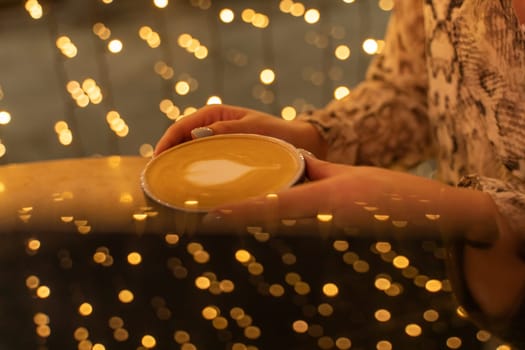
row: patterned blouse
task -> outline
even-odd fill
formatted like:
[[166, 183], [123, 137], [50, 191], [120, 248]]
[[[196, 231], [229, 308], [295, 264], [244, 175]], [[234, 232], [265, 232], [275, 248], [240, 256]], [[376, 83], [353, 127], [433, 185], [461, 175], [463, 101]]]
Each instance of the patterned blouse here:
[[435, 158], [438, 165], [437, 178], [452, 185], [471, 186], [491, 195], [500, 211], [517, 232], [525, 233], [525, 33], [521, 29], [511, 0], [403, 0], [397, 2], [388, 27], [384, 52], [376, 57], [368, 70], [366, 79], [345, 98], [331, 103], [325, 108], [307, 113], [299, 118], [315, 124], [329, 144], [328, 159], [337, 162], [408, 168], [425, 159]]

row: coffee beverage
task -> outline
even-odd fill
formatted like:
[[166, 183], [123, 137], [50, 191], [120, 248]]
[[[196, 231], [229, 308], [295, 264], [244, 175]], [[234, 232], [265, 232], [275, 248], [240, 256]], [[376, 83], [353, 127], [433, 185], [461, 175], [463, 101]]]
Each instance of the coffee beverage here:
[[265, 136], [250, 134], [226, 134], [206, 137], [187, 142], [171, 148], [149, 162], [142, 174], [142, 186], [148, 196], [160, 203], [176, 209], [191, 211], [205, 212], [223, 204], [277, 192], [291, 186], [300, 180], [304, 171], [304, 160], [300, 153], [291, 145], [281, 140]]

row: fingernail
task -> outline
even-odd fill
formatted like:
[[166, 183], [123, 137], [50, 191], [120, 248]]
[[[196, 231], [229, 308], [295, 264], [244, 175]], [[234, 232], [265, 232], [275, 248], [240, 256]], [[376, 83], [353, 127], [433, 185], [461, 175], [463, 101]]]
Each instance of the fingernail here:
[[191, 134], [194, 139], [201, 138], [205, 137], [212, 136], [214, 133], [212, 129], [208, 127], [200, 127], [193, 129], [191, 132]]
[[315, 158], [317, 158], [313, 153], [305, 149], [301, 148], [298, 149], [298, 150], [300, 154], [301, 154], [306, 157]]

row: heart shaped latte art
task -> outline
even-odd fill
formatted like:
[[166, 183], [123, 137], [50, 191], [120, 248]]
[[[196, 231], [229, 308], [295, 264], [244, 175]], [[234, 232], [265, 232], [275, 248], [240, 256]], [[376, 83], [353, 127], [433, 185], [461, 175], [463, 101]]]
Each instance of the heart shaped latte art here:
[[[211, 186], [225, 184], [239, 179], [250, 172], [261, 167], [256, 167], [250, 166], [228, 159], [215, 159], [211, 160], [205, 160], [197, 161], [188, 166], [184, 174], [184, 178], [195, 185], [202, 186]], [[278, 166], [267, 166], [263, 168], [278, 168]]]

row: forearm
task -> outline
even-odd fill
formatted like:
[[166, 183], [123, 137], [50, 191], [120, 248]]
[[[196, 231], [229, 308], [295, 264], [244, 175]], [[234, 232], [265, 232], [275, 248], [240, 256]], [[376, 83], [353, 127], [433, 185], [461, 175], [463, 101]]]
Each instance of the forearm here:
[[[500, 228], [498, 224], [499, 214], [491, 197], [483, 192], [450, 186], [434, 180], [399, 172], [383, 171], [379, 169], [370, 173], [377, 179], [371, 178], [376, 184], [382, 182], [378, 178], [384, 178], [382, 191], [378, 191], [368, 199], [379, 204], [378, 214], [381, 209], [386, 215], [390, 215], [389, 221], [393, 224], [392, 231], [405, 232], [407, 237], [417, 238], [428, 234], [435, 235], [445, 239], [465, 238], [472, 241], [489, 243], [495, 240], [499, 234]], [[364, 188], [365, 193], [370, 192]]]

